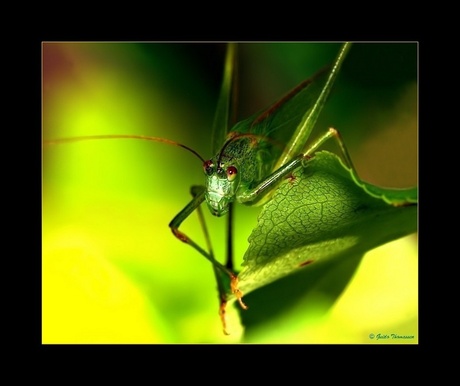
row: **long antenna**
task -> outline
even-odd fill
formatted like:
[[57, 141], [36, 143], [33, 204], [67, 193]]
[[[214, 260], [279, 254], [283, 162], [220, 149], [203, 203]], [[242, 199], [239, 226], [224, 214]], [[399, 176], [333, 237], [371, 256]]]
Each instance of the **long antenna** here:
[[84, 136], [65, 138], [61, 138], [53, 140], [45, 140], [44, 143], [46, 145], [52, 145], [68, 143], [82, 141], [87, 140], [110, 139], [136, 139], [152, 141], [156, 142], [160, 142], [180, 147], [185, 149], [191, 152], [203, 162], [205, 162], [204, 158], [195, 151], [187, 146], [177, 142], [170, 140], [158, 137], [147, 136], [139, 135], [94, 135], [90, 136]]

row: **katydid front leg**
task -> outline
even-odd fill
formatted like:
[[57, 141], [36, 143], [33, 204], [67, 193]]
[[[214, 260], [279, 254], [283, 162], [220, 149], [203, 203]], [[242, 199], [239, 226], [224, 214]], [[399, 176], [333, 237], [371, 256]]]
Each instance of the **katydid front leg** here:
[[[217, 283], [219, 299], [219, 314], [223, 327], [223, 331], [225, 335], [228, 335], [226, 324], [226, 311], [227, 297], [225, 285], [221, 275], [228, 275], [228, 272], [222, 272], [219, 267], [213, 264], [213, 271]], [[216, 262], [213, 250], [210, 238], [203, 214], [202, 206], [200, 204], [196, 209], [202, 229], [207, 245], [210, 257]], [[232, 272], [232, 256], [231, 239], [227, 241], [227, 259], [226, 266], [228, 271]], [[203, 190], [203, 186], [192, 186], [191, 192], [194, 197], [199, 194]], [[228, 232], [230, 234], [232, 218], [232, 211], [230, 210], [228, 214]], [[232, 280], [236, 280], [236, 275], [232, 275], [230, 278], [232, 284]], [[231, 235], [227, 236], [231, 238]]]
[[303, 152], [276, 170], [254, 188], [246, 192], [239, 192], [237, 195], [237, 200], [241, 203], [249, 205], [255, 204], [273, 190], [279, 182], [300, 167], [305, 167], [308, 161], [312, 158], [315, 151], [329, 139], [334, 138], [338, 143], [340, 151], [345, 162], [355, 175], [357, 175], [354, 167], [345, 145], [338, 131], [331, 127], [329, 130]]
[[[191, 191], [193, 198], [187, 206], [173, 218], [169, 225], [174, 235], [183, 242], [191, 246], [212, 263], [213, 269], [217, 283], [220, 303], [219, 312], [223, 326], [224, 333], [227, 334], [225, 312], [227, 301], [226, 290], [221, 275], [223, 273], [229, 276], [231, 289], [232, 292], [238, 300], [243, 309], [247, 309], [247, 306], [243, 303], [242, 298], [243, 294], [238, 288], [238, 281], [237, 276], [228, 268], [220, 263], [215, 259], [206, 225], [205, 224], [203, 214], [201, 209], [201, 205], [205, 199], [205, 186], [192, 186]], [[195, 209], [197, 211], [208, 248], [209, 252], [207, 252], [185, 234], [179, 230], [181, 224]]]

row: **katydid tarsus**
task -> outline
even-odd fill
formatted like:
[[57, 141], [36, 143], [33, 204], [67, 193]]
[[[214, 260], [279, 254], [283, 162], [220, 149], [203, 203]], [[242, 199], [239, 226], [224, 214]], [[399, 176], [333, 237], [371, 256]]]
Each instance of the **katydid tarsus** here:
[[[242, 308], [246, 308], [241, 291], [238, 288], [238, 277], [233, 267], [231, 231], [229, 235], [226, 262], [221, 264], [215, 257], [201, 211], [201, 204], [205, 201], [211, 213], [218, 217], [226, 215], [229, 229], [231, 229], [232, 213], [232, 205], [239, 203], [247, 205], [261, 205], [269, 200], [271, 195], [282, 180], [289, 177], [296, 169], [306, 167], [317, 149], [331, 137], [337, 141], [344, 162], [350, 169], [354, 170], [350, 157], [337, 130], [331, 128], [312, 143], [306, 144], [319, 115], [325, 103], [345, 57], [351, 45], [347, 43], [341, 47], [333, 64], [302, 83], [270, 107], [230, 127], [230, 111], [232, 107], [232, 88], [235, 81], [236, 45], [229, 43], [225, 63], [224, 78], [213, 127], [213, 158], [206, 159], [187, 146], [167, 139], [137, 135], [99, 135], [57, 139], [45, 141], [47, 145], [99, 139], [139, 139], [170, 144], [184, 148], [199, 158], [202, 163], [206, 182], [204, 186], [193, 186], [191, 190], [193, 198], [186, 207], [175, 216], [169, 225], [173, 233], [178, 239], [191, 246], [203, 256], [211, 262], [216, 278], [220, 303], [219, 312], [226, 333], [225, 309], [227, 300], [226, 275], [230, 278], [231, 291], [239, 302]], [[196, 210], [199, 215], [206, 241], [206, 247], [200, 246], [178, 228]]]

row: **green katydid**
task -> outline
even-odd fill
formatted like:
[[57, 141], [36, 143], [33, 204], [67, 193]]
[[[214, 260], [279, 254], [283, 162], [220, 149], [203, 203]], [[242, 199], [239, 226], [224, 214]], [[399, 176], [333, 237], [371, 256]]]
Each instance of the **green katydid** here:
[[350, 45], [346, 43], [340, 50], [336, 60], [328, 71], [322, 71], [314, 77], [302, 83], [271, 107], [237, 124], [229, 131], [225, 129], [228, 125], [235, 57], [235, 46], [229, 45], [226, 61], [224, 81], [215, 120], [213, 141], [214, 157], [207, 161], [187, 146], [160, 138], [129, 135], [94, 136], [48, 141], [48, 143], [61, 143], [89, 139], [114, 138], [136, 138], [168, 143], [186, 148], [201, 159], [206, 179], [206, 187], [196, 187], [192, 188], [193, 200], [171, 221], [170, 226], [176, 237], [190, 245], [212, 263], [218, 284], [220, 303], [220, 312], [225, 329], [225, 306], [227, 301], [226, 276], [230, 277], [232, 291], [244, 309], [242, 294], [238, 288], [238, 278], [233, 269], [231, 252], [223, 265], [215, 259], [208, 237], [207, 251], [179, 230], [181, 223], [196, 209], [200, 213], [200, 206], [205, 200], [212, 214], [219, 216], [229, 213], [228, 218], [231, 222], [231, 209], [234, 202], [250, 205], [262, 204], [268, 201], [280, 181], [289, 177], [292, 172], [307, 165], [316, 150], [329, 138], [337, 138], [345, 163], [353, 170], [351, 160], [336, 130], [331, 129], [310, 146], [305, 145], [310, 135], [317, 118], [325, 102]]

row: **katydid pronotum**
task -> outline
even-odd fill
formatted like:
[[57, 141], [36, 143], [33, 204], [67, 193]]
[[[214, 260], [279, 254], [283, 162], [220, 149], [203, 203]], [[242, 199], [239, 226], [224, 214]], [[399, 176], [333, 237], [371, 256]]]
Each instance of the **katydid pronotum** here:
[[[200, 206], [205, 200], [212, 214], [219, 216], [226, 214], [230, 223], [232, 205], [237, 202], [249, 205], [259, 205], [267, 202], [279, 182], [290, 175], [294, 169], [306, 166], [309, 160], [321, 144], [333, 136], [338, 140], [345, 163], [352, 168], [351, 161], [337, 132], [332, 128], [310, 146], [305, 145], [335, 79], [349, 46], [345, 44], [341, 49], [335, 62], [329, 69], [302, 83], [278, 102], [262, 113], [258, 113], [227, 130], [232, 88], [236, 46], [230, 44], [227, 56], [224, 83], [219, 101], [214, 127], [214, 132], [223, 127], [219, 132], [224, 134], [214, 136], [214, 157], [207, 161], [189, 148], [175, 142], [153, 137], [146, 137], [131, 135], [115, 135], [84, 137], [47, 141], [48, 144], [90, 139], [113, 138], [136, 138], [168, 143], [183, 147], [191, 151], [202, 161], [207, 183], [205, 187], [192, 187], [193, 200], [170, 222], [170, 227], [176, 237], [194, 248], [212, 263], [218, 285], [220, 304], [220, 314], [225, 327], [225, 307], [227, 299], [224, 276], [230, 277], [232, 290], [243, 308], [242, 294], [238, 289], [238, 278], [233, 268], [231, 252], [229, 253], [225, 264], [218, 263], [214, 255], [208, 236], [206, 248], [201, 247], [179, 229], [183, 221], [196, 209], [201, 217]], [[288, 126], [289, 130], [282, 130]]]

